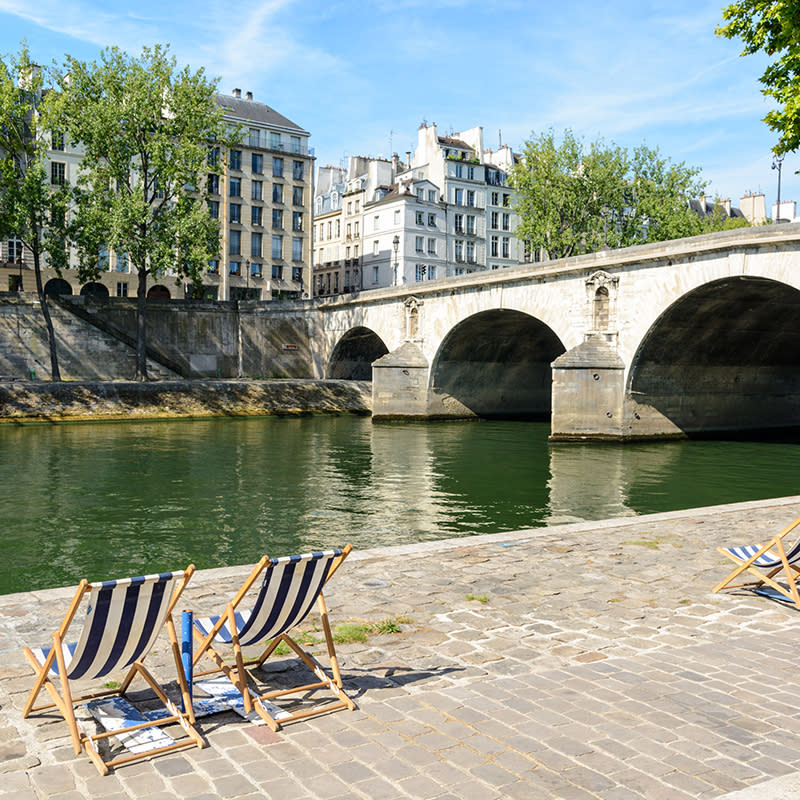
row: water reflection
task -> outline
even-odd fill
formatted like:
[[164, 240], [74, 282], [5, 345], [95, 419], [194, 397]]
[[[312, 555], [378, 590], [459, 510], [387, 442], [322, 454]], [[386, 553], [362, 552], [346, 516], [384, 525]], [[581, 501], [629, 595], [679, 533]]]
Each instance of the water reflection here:
[[359, 548], [475, 533], [502, 531], [583, 519], [597, 519], [797, 493], [797, 443], [677, 442], [619, 446], [610, 445], [548, 444], [546, 424], [503, 422], [379, 425], [361, 417], [276, 419], [272, 418], [15, 427], [0, 427], [0, 513], [4, 522], [0, 542], [0, 593], [69, 584], [85, 576], [94, 579], [172, 568], [193, 561], [201, 568], [251, 562], [264, 552], [283, 554], [352, 542]]

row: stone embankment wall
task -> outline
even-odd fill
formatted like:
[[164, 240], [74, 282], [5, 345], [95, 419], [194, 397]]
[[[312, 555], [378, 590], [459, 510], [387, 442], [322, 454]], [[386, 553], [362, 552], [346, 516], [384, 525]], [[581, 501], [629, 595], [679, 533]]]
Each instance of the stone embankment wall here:
[[371, 383], [358, 381], [286, 380], [252, 381], [180, 381], [144, 382], [66, 382], [56, 383], [32, 381], [0, 382], [0, 423], [72, 421], [86, 419], [130, 419], [322, 413], [346, 413], [369, 414], [371, 410]]

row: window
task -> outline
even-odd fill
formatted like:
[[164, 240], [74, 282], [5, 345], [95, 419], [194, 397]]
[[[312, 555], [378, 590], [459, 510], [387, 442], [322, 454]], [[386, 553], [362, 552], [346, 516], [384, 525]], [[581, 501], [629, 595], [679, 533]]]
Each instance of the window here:
[[280, 133], [274, 132], [270, 132], [270, 149], [277, 150], [281, 150], [281, 137]]
[[116, 297], [128, 297], [128, 282], [116, 282]]
[[261, 263], [251, 263], [251, 276], [255, 278], [262, 278], [262, 267]]
[[337, 219], [335, 223], [335, 234], [338, 239], [341, 235], [341, 220]]
[[352, 214], [352, 202], [348, 202], [347, 205], [347, 214], [350, 215]]
[[502, 242], [502, 258], [509, 258], [510, 241], [509, 237], [503, 237]]
[[219, 259], [213, 259], [208, 261], [208, 273], [214, 274], [218, 272], [219, 266]]
[[302, 261], [302, 249], [303, 239], [299, 237], [293, 237], [292, 242], [292, 261]]
[[302, 161], [294, 160], [293, 163], [293, 180], [303, 180], [304, 176], [304, 164]]
[[376, 266], [373, 269], [373, 283], [378, 283], [379, 281], [379, 268], [380, 267]]
[[354, 237], [358, 238], [360, 234], [359, 231], [359, 223], [357, 220], [354, 224]]
[[475, 223], [476, 219], [474, 215], [468, 215], [466, 218], [466, 232], [469, 234], [474, 235], [476, 231], [476, 227]]
[[417, 225], [424, 225], [424, 216], [423, 212], [419, 211], [415, 212], [415, 221]]
[[129, 260], [128, 255], [126, 251], [118, 251], [116, 254], [116, 268], [117, 272], [126, 273], [129, 271]]
[[349, 238], [348, 239], [352, 238], [352, 230], [351, 225], [349, 222], [346, 226], [346, 238]]
[[292, 280], [298, 283], [302, 283], [302, 268], [298, 267], [292, 267]]
[[251, 209], [251, 224], [257, 226], [262, 226], [262, 215], [263, 211], [262, 207], [258, 206], [252, 206]]
[[64, 134], [60, 132], [54, 131], [51, 134], [51, 149], [57, 151], [65, 151], [65, 143]]
[[491, 238], [491, 257], [498, 257], [498, 236], [494, 235]]
[[475, 190], [468, 190], [466, 194], [467, 200], [467, 206], [474, 207], [475, 205]]
[[454, 217], [455, 232], [459, 233], [463, 233], [464, 230], [463, 221], [464, 218], [462, 214], [456, 214]]
[[283, 229], [283, 220], [282, 222], [283, 211], [279, 209], [272, 209], [272, 228]]
[[424, 237], [420, 236], [415, 236], [415, 250], [418, 252], [424, 252]]
[[435, 280], [436, 278], [436, 266], [431, 264], [428, 268], [428, 279], [431, 280]]
[[399, 210], [395, 210], [394, 213], [394, 224], [399, 226], [401, 219]]
[[348, 262], [350, 259], [350, 248], [348, 245], [345, 249], [345, 258]]
[[503, 213], [502, 222], [502, 228], [505, 232], [510, 230], [510, 213]]
[[101, 270], [105, 270], [109, 269], [109, 248], [105, 245], [101, 245], [98, 250], [98, 268]]
[[456, 205], [463, 205], [463, 190], [458, 187], [455, 191], [454, 201]]
[[251, 199], [259, 201], [263, 200], [263, 185], [262, 181], [251, 181]]
[[231, 204], [229, 208], [229, 221], [232, 223], [241, 223], [241, 204]]
[[219, 176], [215, 174], [208, 174], [208, 189], [209, 193], [214, 194], [219, 194]]
[[455, 261], [459, 262], [463, 261], [463, 240], [456, 240], [454, 244], [454, 251]]
[[292, 212], [292, 231], [303, 231], [303, 216], [302, 212]]
[[255, 174], [263, 174], [263, 155], [258, 153], [251, 153], [251, 171]]
[[353, 258], [354, 262], [356, 262], [359, 256], [359, 246], [355, 245], [353, 249]]
[[380, 245], [380, 244], [379, 240], [375, 240], [373, 243], [373, 255], [375, 256], [379, 255]]
[[219, 201], [213, 200], [209, 200], [208, 203], [209, 213], [212, 218], [217, 219], [219, 218]]
[[475, 263], [475, 245], [474, 241], [468, 241], [466, 244], [466, 256], [467, 262], [471, 263]]
[[273, 177], [283, 177], [283, 166], [284, 162], [282, 157], [273, 157], [272, 162], [272, 173]]
[[462, 178], [463, 176], [463, 168], [462, 164], [459, 163], [454, 165], [454, 173], [456, 178]]
[[507, 193], [503, 193], [502, 200], [502, 204], [505, 208], [510, 206], [510, 195]]
[[432, 255], [436, 255], [436, 238], [428, 238], [427, 243], [427, 250], [428, 254]]
[[491, 194], [491, 204], [494, 205], [499, 205], [499, 193], [495, 191], [494, 190]]
[[337, 272], [333, 274], [334, 280], [334, 291], [335, 293], [339, 291], [339, 273]]
[[303, 205], [303, 187], [293, 187], [292, 194], [292, 201], [293, 205]]
[[432, 213], [428, 213], [428, 226], [431, 227], [436, 227], [437, 223], [436, 219], [436, 215]]
[[272, 235], [272, 259], [278, 259], [282, 258], [282, 235]]
[[241, 196], [241, 178], [230, 178], [229, 185], [229, 196], [233, 197], [237, 197]]
[[278, 280], [282, 279], [282, 265], [272, 265], [272, 278]]
[[428, 190], [427, 194], [428, 196], [428, 201], [431, 202], [436, 202], [436, 191], [434, 190]]
[[56, 185], [65, 185], [65, 172], [66, 164], [62, 162], [51, 162], [51, 184]]
[[272, 191], [272, 202], [279, 203], [283, 203], [283, 185], [279, 184], [273, 184]]
[[207, 163], [211, 166], [215, 166], [219, 163], [220, 147], [211, 147], [208, 152], [207, 159]]
[[260, 258], [262, 254], [262, 234], [254, 232], [251, 235], [251, 257]]
[[490, 218], [490, 227], [493, 229], [497, 229], [498, 225], [499, 213], [492, 210]]
[[470, 180], [474, 180], [474, 167], [470, 165], [467, 169], [467, 178]]
[[240, 275], [240, 263], [236, 261], [231, 261], [229, 264], [229, 273], [232, 275]]
[[380, 228], [380, 219], [379, 215], [374, 216], [373, 225], [373, 230], [377, 232]]
[[229, 254], [234, 255], [241, 255], [241, 232], [237, 230], [231, 230], [229, 236]]
[[424, 189], [420, 188], [419, 187], [416, 191], [416, 196], [419, 201], [423, 201], [424, 199]]
[[300, 137], [296, 136], [290, 136], [290, 142], [291, 152], [295, 154], [302, 154], [301, 141]]
[[241, 170], [241, 150], [230, 150], [230, 169], [235, 170]]

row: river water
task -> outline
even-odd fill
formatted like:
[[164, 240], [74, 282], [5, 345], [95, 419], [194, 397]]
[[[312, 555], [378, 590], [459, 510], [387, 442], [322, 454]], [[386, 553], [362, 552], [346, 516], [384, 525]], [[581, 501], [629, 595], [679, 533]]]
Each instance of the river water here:
[[0, 593], [76, 584], [83, 577], [95, 580], [180, 568], [193, 561], [199, 569], [255, 562], [262, 554], [281, 555], [351, 543], [362, 548], [710, 505], [800, 494], [800, 438], [772, 442], [685, 441], [619, 445], [548, 443], [549, 424], [518, 422], [453, 422], [414, 424], [374, 424], [368, 417], [285, 417], [48, 425], [0, 426]]

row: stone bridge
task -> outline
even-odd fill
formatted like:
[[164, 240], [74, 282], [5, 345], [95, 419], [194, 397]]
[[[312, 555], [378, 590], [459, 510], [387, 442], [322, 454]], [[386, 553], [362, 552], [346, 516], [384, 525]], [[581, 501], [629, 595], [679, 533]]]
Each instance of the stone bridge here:
[[373, 379], [374, 418], [415, 418], [502, 417], [551, 419], [553, 439], [586, 438], [631, 439], [680, 436], [717, 431], [783, 428], [800, 425], [800, 224], [744, 229], [491, 272], [345, 296], [320, 302], [311, 322], [318, 372], [323, 377]]

